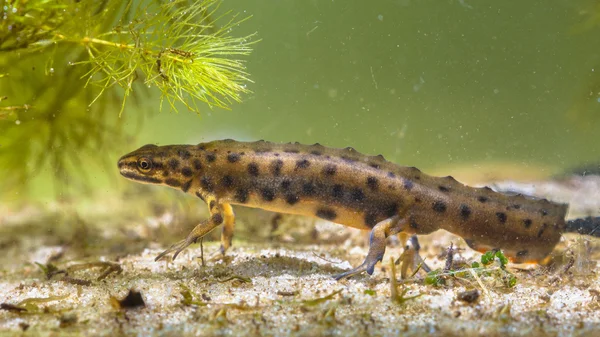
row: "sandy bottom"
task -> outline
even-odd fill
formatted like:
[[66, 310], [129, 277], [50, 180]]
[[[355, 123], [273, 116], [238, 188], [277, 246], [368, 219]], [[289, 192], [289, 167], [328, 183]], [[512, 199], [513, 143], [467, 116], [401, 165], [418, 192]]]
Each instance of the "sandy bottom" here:
[[[517, 284], [509, 289], [496, 276], [447, 276], [442, 286], [425, 285], [423, 272], [401, 283], [397, 289], [406, 298], [420, 296], [401, 302], [392, 300], [389, 258], [396, 259], [403, 250], [397, 239], [390, 240], [384, 259], [372, 276], [364, 275], [337, 282], [331, 276], [361, 263], [367, 252], [366, 233], [332, 224], [299, 218], [275, 219], [272, 214], [254, 211], [241, 214], [233, 247], [224, 259], [201, 261], [199, 244], [190, 247], [173, 262], [153, 261], [161, 249], [181, 238], [196, 218], [184, 219], [160, 209], [151, 217], [98, 210], [105, 217], [81, 216], [66, 211], [38, 212], [29, 209], [21, 212], [6, 212], [0, 219], [0, 246], [2, 250], [0, 277], [0, 335], [79, 335], [218, 336], [222, 335], [293, 336], [335, 335], [420, 336], [427, 334], [445, 336], [596, 336], [600, 334], [600, 283], [599, 276], [600, 240], [567, 234], [556, 251], [556, 263], [550, 268], [508, 269], [517, 277]], [[444, 254], [452, 242], [458, 249], [454, 256], [455, 265], [479, 260], [480, 254], [468, 249], [463, 240], [444, 231], [421, 238], [422, 255], [432, 268], [443, 268], [446, 260]], [[219, 248], [213, 232], [211, 240], [204, 243], [206, 257]], [[476, 289], [478, 297], [471, 302], [460, 300], [461, 293]], [[141, 293], [141, 298], [118, 303], [132, 291]], [[47, 273], [34, 262], [57, 267]], [[112, 262], [112, 270], [97, 262]], [[80, 218], [94, 218], [93, 223]]]

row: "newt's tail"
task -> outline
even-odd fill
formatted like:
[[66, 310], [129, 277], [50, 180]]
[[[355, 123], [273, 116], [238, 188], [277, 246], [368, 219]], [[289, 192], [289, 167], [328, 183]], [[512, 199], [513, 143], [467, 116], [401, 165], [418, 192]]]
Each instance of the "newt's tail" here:
[[567, 221], [566, 225], [565, 232], [570, 232], [593, 236], [596, 237], [600, 237], [600, 217], [588, 217], [584, 218], [581, 218]]

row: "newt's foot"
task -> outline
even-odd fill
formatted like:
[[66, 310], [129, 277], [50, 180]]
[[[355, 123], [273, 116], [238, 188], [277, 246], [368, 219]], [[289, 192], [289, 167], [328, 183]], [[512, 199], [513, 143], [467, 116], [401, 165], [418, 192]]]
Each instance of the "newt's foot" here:
[[351, 270], [334, 276], [335, 279], [338, 280], [358, 274], [365, 271], [370, 275], [372, 275], [376, 264], [381, 261], [384, 255], [386, 246], [386, 239], [389, 235], [393, 235], [401, 231], [406, 224], [406, 219], [394, 216], [378, 223], [374, 226], [371, 232], [370, 239], [369, 250], [367, 256], [361, 265]]
[[174, 261], [181, 251], [182, 251], [190, 245], [194, 243], [194, 241], [189, 241], [188, 239], [184, 239], [184, 240], [178, 242], [169, 247], [169, 248], [158, 255], [155, 259], [156, 262], [172, 252], [175, 251], [175, 252], [172, 259]]
[[409, 275], [415, 273], [418, 269], [422, 269], [426, 272], [430, 272], [431, 270], [429, 266], [425, 262], [423, 258], [419, 255], [420, 245], [416, 235], [413, 235], [408, 241], [403, 252], [400, 256], [395, 262], [396, 265], [400, 265], [401, 277], [403, 279], [409, 278]]
[[365, 271], [371, 276], [374, 270], [374, 267], [377, 261], [370, 266], [368, 265], [367, 261], [365, 261], [359, 266], [355, 268], [350, 270], [333, 276], [335, 280], [339, 280], [353, 276], [361, 273]]

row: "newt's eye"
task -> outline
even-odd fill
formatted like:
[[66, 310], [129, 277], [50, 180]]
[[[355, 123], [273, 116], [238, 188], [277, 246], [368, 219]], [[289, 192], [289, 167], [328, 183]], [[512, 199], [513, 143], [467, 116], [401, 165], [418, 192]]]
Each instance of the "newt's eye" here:
[[138, 166], [139, 170], [145, 173], [149, 172], [152, 168], [152, 164], [150, 160], [146, 158], [140, 158], [138, 161]]

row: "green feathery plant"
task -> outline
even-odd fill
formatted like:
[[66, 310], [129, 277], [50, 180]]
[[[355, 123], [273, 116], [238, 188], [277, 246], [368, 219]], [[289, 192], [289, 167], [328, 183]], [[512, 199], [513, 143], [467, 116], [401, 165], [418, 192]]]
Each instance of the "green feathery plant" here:
[[[199, 101], [211, 107], [226, 108], [248, 91], [246, 84], [249, 80], [243, 62], [237, 58], [251, 52], [252, 36], [234, 37], [229, 34], [244, 20], [219, 9], [220, 0], [144, 0], [136, 1], [106, 0], [66, 1], [38, 0], [5, 0], [0, 7], [0, 177], [0, 193], [21, 190], [33, 175], [49, 167], [62, 186], [78, 184], [85, 189], [81, 175], [73, 175], [78, 170], [83, 174], [89, 171], [88, 159], [106, 159], [106, 150], [116, 148], [126, 140], [120, 117], [128, 103], [149, 104], [150, 100], [142, 98], [157, 88], [161, 94], [154, 107], [167, 102], [169, 108], [176, 111], [179, 105], [200, 113]], [[159, 109], [148, 108], [139, 110], [154, 111]], [[111, 164], [104, 169], [113, 171]]]
[[[123, 88], [125, 98], [131, 93], [133, 83], [138, 77], [138, 72], [143, 75], [145, 85], [157, 87], [161, 90], [161, 107], [164, 99], [176, 110], [175, 103], [180, 102], [193, 111], [199, 111], [195, 101], [200, 101], [212, 106], [227, 108], [231, 100], [240, 101], [240, 93], [248, 92], [244, 83], [249, 81], [240, 60], [227, 58], [233, 55], [247, 55], [251, 51], [249, 37], [237, 38], [226, 35], [232, 28], [241, 22], [233, 16], [217, 30], [211, 23], [220, 4], [215, 0], [205, 0], [199, 5], [182, 6], [182, 1], [161, 4], [149, 13], [147, 8], [136, 13], [136, 19], [127, 24], [95, 37], [71, 38], [61, 35], [56, 35], [57, 40], [79, 43], [85, 46], [89, 59], [75, 64], [86, 64], [91, 67], [86, 75], [88, 83], [93, 83], [101, 87], [101, 93], [106, 89], [116, 84]], [[231, 13], [226, 13], [214, 20], [218, 21]]]

